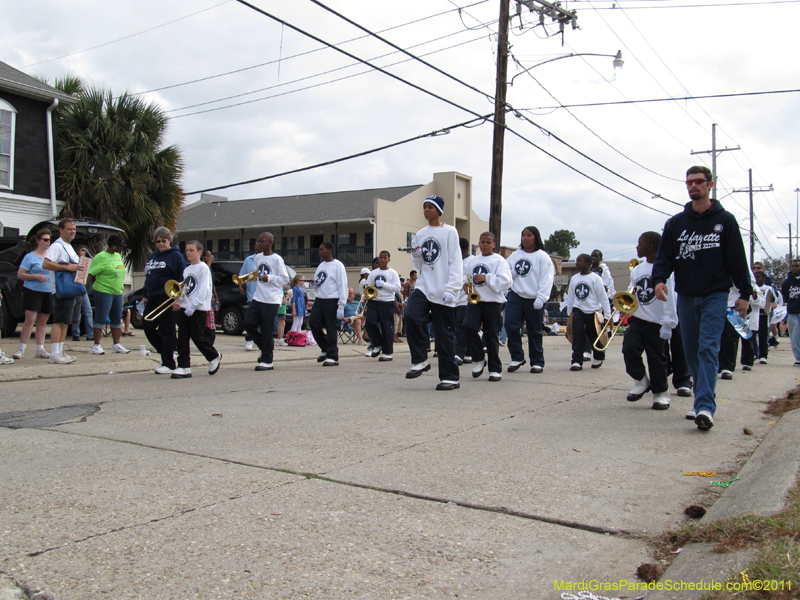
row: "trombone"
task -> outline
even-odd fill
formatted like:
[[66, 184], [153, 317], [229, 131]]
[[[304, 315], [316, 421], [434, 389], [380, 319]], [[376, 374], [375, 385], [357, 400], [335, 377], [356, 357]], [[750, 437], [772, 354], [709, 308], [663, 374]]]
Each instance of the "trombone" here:
[[[630, 290], [618, 292], [613, 296], [611, 301], [614, 309], [609, 320], [605, 323], [593, 345], [594, 350], [605, 351], [609, 346], [613, 338], [621, 327], [625, 317], [631, 315], [639, 309], [638, 300], [634, 294], [637, 285], [634, 285]], [[634, 268], [640, 264], [639, 259], [633, 258], [628, 262], [628, 269], [632, 272]], [[605, 345], [601, 344], [601, 338], [608, 328], [611, 332]], [[614, 317], [618, 312], [620, 315], [619, 323], [612, 328]]]
[[154, 321], [171, 307], [182, 295], [185, 282], [178, 282], [175, 280], [170, 280], [165, 284], [164, 289], [168, 297], [165, 301], [150, 313], [144, 317], [144, 321]]
[[471, 275], [466, 275], [467, 283], [467, 287], [466, 291], [467, 295], [468, 303], [473, 305], [478, 304], [481, 300], [481, 296], [476, 292], [474, 283]]
[[244, 284], [254, 281], [258, 278], [258, 269], [251, 272], [241, 276], [236, 274], [233, 275], [232, 278], [233, 283], [237, 285]]
[[361, 297], [357, 306], [355, 315], [349, 319], [353, 320], [358, 319], [363, 317], [367, 306], [368, 302], [378, 296], [378, 289], [374, 286], [366, 286], [362, 292]]

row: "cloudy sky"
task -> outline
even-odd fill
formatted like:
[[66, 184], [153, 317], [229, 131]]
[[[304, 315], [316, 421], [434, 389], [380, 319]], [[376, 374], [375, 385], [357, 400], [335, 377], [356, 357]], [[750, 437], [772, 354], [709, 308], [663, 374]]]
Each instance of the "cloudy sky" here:
[[[774, 191], [754, 194], [756, 257], [788, 253], [788, 222], [797, 230], [799, 93], [762, 94], [698, 100], [670, 99], [797, 89], [800, 72], [794, 26], [800, 19], [799, 0], [751, 2], [711, 0], [579, 0], [565, 6], [577, 12], [579, 29], [568, 28], [562, 37], [548, 20], [542, 27], [526, 7], [513, 20], [509, 74], [508, 103], [518, 111], [508, 116], [503, 193], [503, 244], [516, 245], [522, 226], [537, 225], [545, 237], [559, 228], [575, 231], [582, 253], [600, 247], [608, 259], [631, 259], [639, 232], [656, 229], [687, 200], [684, 171], [692, 164], [711, 164], [710, 154], [690, 155], [712, 148], [712, 123], [717, 123], [717, 148], [742, 148], [718, 155], [719, 199], [739, 220], [749, 246], [748, 193], [748, 169], [752, 168], [754, 187], [774, 186]], [[187, 165], [183, 186], [189, 192], [271, 175], [354, 154], [463, 123], [493, 110], [498, 0], [407, 0], [403, 2], [330, 0], [324, 4], [461, 81], [455, 81], [406, 56], [308, 0], [252, 0], [252, 4], [289, 24], [284, 25], [235, 0], [152, 1], [29, 0], [4, 3], [0, 24], [4, 37], [0, 60], [33, 75], [51, 78], [74, 74], [94, 86], [138, 94], [162, 107], [171, 117], [168, 142], [181, 147]], [[492, 124], [483, 123], [319, 169], [213, 192], [234, 199], [427, 183], [434, 172], [457, 171], [473, 177], [475, 211], [488, 221]], [[290, 24], [433, 94], [427, 94], [308, 38]], [[580, 56], [534, 65], [565, 54], [613, 54], [621, 50], [625, 65], [615, 73], [610, 57]], [[668, 100], [633, 104], [629, 100]]]

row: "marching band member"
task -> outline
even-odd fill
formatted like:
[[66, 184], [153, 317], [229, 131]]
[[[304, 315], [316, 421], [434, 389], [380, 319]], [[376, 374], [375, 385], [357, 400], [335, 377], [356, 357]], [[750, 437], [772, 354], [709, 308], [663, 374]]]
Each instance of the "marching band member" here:
[[602, 311], [605, 319], [610, 318], [610, 309], [607, 295], [602, 281], [596, 273], [591, 272], [591, 258], [586, 254], [580, 254], [576, 260], [576, 266], [580, 272], [571, 278], [568, 292], [567, 307], [567, 315], [573, 315], [572, 334], [573, 338], [572, 345], [573, 349], [571, 371], [582, 371], [583, 354], [588, 340], [593, 354], [592, 368], [600, 368], [605, 357], [605, 352], [594, 349], [592, 340], [597, 338], [594, 318], [595, 312]]
[[[480, 301], [476, 304], [467, 304], [464, 326], [471, 355], [475, 364], [472, 373], [473, 378], [480, 377], [488, 363], [490, 382], [499, 382], [502, 376], [502, 363], [499, 356], [499, 335], [502, 324], [502, 311], [506, 301], [504, 293], [512, 284], [512, 275], [509, 265], [501, 255], [494, 253], [496, 243], [494, 233], [484, 231], [479, 238], [480, 255], [469, 258], [467, 275], [471, 278], [476, 292], [480, 295]], [[478, 333], [483, 328], [483, 341]], [[465, 284], [465, 292], [469, 288], [469, 284]], [[482, 349], [486, 345], [486, 356]]]
[[435, 389], [445, 391], [460, 388], [458, 367], [454, 352], [455, 306], [457, 292], [462, 287], [463, 269], [458, 234], [454, 227], [441, 222], [444, 206], [444, 199], [434, 195], [423, 200], [423, 214], [429, 224], [416, 234], [412, 261], [418, 273], [415, 290], [409, 298], [406, 313], [407, 333], [413, 367], [405, 375], [410, 379], [418, 377], [424, 372], [430, 370], [427, 354], [429, 340], [427, 325], [429, 316], [433, 323], [437, 347], [440, 382]]
[[321, 261], [315, 273], [316, 297], [309, 319], [309, 327], [320, 349], [321, 353], [316, 360], [327, 367], [338, 366], [338, 321], [344, 319], [344, 309], [348, 295], [347, 274], [343, 263], [333, 257], [334, 245], [330, 242], [322, 242], [319, 248], [319, 256]]
[[289, 276], [282, 257], [273, 252], [274, 236], [268, 232], [263, 232], [259, 237], [258, 246], [262, 252], [254, 256], [254, 267], [258, 272], [256, 289], [245, 316], [244, 324], [260, 351], [260, 355], [255, 370], [260, 371], [273, 370], [274, 344], [273, 334], [275, 317], [284, 297], [283, 286], [289, 282]]
[[[630, 316], [623, 340], [622, 351], [627, 372], [636, 382], [627, 397], [627, 401], [634, 402], [642, 398], [651, 389], [654, 396], [652, 410], [667, 410], [671, 404], [667, 376], [666, 341], [671, 339], [673, 329], [678, 325], [673, 279], [671, 275], [667, 282], [668, 293], [667, 302], [656, 302], [654, 285], [652, 279], [652, 270], [661, 237], [659, 233], [650, 231], [642, 234], [639, 238], [636, 250], [638, 258], [645, 258], [631, 272], [631, 284], [638, 301], [638, 309]], [[648, 366], [646, 371], [642, 357], [642, 352], [646, 355]]]
[[400, 292], [400, 281], [398, 273], [394, 269], [387, 267], [390, 260], [390, 253], [385, 250], [379, 253], [379, 268], [372, 271], [367, 279], [366, 287], [373, 286], [378, 289], [378, 296], [368, 302], [369, 308], [366, 312], [366, 328], [374, 349], [366, 351], [365, 356], [373, 358], [381, 355], [379, 361], [392, 361], [394, 334], [395, 294]]
[[526, 363], [521, 338], [523, 319], [527, 327], [531, 373], [542, 373], [545, 364], [543, 346], [543, 320], [544, 306], [551, 294], [555, 271], [553, 262], [543, 248], [542, 237], [537, 227], [529, 226], [522, 230], [520, 247], [506, 259], [513, 277], [513, 281], [505, 310], [505, 326], [508, 338], [508, 346], [511, 357], [507, 372], [515, 372]]
[[212, 291], [212, 276], [208, 265], [202, 261], [203, 247], [199, 241], [193, 240], [186, 243], [185, 252], [189, 265], [183, 270], [183, 289], [181, 295], [172, 307], [172, 311], [177, 313], [178, 330], [178, 366], [171, 374], [171, 379], [192, 378], [190, 358], [190, 339], [208, 361], [208, 374], [213, 375], [219, 371], [222, 355], [213, 347], [206, 324], [207, 314], [211, 309]]
[[[466, 310], [468, 302], [466, 293], [463, 286], [467, 282], [463, 281], [462, 286], [459, 290], [456, 300], [456, 320], [454, 333], [455, 343], [454, 349], [456, 362], [459, 366], [472, 361], [469, 355], [464, 327], [464, 319], [466, 315]], [[469, 250], [470, 243], [466, 238], [460, 237], [459, 244], [461, 251], [464, 275], [468, 272], [468, 262], [472, 257]]]

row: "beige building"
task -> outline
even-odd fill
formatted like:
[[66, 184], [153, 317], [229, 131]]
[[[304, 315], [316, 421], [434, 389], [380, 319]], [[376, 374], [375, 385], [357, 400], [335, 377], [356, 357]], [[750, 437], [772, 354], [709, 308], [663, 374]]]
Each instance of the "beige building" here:
[[371, 266], [372, 259], [382, 250], [391, 251], [391, 267], [406, 278], [413, 267], [410, 255], [396, 250], [411, 244], [413, 234], [426, 225], [422, 210], [423, 199], [431, 195], [440, 195], [445, 201], [444, 222], [455, 226], [460, 236], [468, 239], [475, 247], [481, 232], [488, 230], [488, 222], [479, 218], [472, 209], [472, 178], [455, 172], [435, 173], [428, 184], [271, 198], [259, 198], [231, 201], [224, 197], [203, 194], [200, 201], [184, 208], [178, 221], [178, 238], [181, 243], [197, 238], [221, 260], [242, 260], [251, 253], [255, 240], [261, 232], [268, 231], [275, 236], [275, 251], [283, 257], [287, 265], [308, 276], [313, 274], [319, 262], [318, 247], [324, 241], [331, 241], [335, 247], [334, 256], [345, 264], [351, 288], [356, 286], [361, 268]]

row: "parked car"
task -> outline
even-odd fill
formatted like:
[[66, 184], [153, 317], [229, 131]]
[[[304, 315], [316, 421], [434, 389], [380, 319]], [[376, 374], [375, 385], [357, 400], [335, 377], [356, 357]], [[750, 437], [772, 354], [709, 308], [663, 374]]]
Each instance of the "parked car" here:
[[554, 301], [545, 303], [545, 308], [547, 311], [549, 323], [557, 322], [560, 325], [566, 325], [568, 321], [568, 314], [560, 309], [560, 303]]
[[[9, 337], [14, 333], [19, 323], [24, 321], [24, 311], [22, 307], [22, 283], [17, 277], [19, 267], [24, 257], [30, 250], [26, 240], [30, 239], [38, 230], [46, 227], [51, 230], [53, 240], [58, 236], [58, 219], [37, 223], [26, 236], [0, 237], [0, 289], [3, 295], [2, 305], [4, 326], [2, 333], [2, 337]], [[75, 222], [77, 231], [73, 244], [83, 244], [87, 246], [89, 256], [93, 256], [94, 243], [99, 236], [124, 233], [121, 229], [94, 220], [78, 218]], [[91, 293], [91, 286], [87, 286], [87, 290]]]

